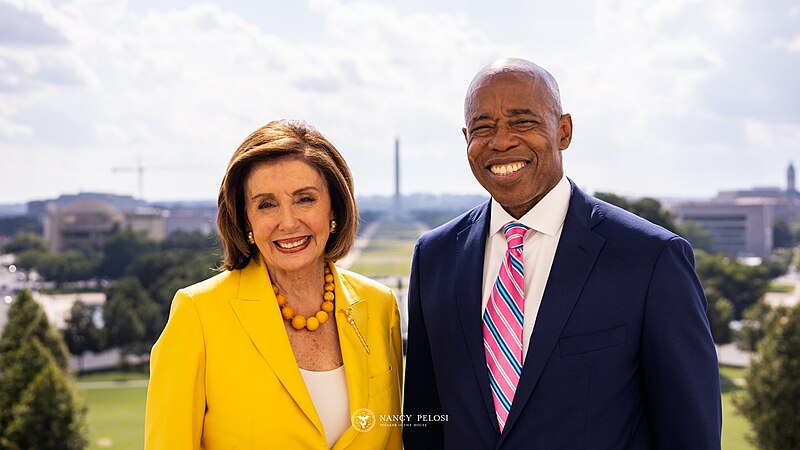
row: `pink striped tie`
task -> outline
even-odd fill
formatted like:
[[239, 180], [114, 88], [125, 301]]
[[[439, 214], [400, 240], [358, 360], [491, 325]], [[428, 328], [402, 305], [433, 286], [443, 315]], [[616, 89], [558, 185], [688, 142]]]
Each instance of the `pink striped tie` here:
[[522, 369], [522, 347], [524, 300], [523, 237], [530, 228], [519, 223], [511, 222], [502, 227], [509, 245], [483, 316], [483, 336], [490, 383], [498, 423], [501, 433], [504, 428], [513, 400]]

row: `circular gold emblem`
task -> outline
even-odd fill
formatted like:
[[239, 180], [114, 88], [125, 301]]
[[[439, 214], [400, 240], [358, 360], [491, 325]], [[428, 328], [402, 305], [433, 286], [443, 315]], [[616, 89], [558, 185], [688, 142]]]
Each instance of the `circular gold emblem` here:
[[351, 417], [351, 421], [353, 428], [360, 432], [367, 432], [371, 430], [374, 426], [376, 422], [376, 417], [373, 411], [367, 408], [360, 408], [353, 413]]

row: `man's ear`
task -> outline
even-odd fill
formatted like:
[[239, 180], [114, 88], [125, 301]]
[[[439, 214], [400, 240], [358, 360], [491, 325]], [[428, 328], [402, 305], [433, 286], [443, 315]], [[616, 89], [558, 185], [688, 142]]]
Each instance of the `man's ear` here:
[[567, 113], [562, 115], [559, 120], [559, 150], [564, 150], [568, 148], [571, 142], [572, 136], [573, 127], [572, 122], [571, 115]]
[[461, 129], [465, 139], [465, 141], [468, 145], [469, 142], [467, 133], [467, 129], [465, 127]]

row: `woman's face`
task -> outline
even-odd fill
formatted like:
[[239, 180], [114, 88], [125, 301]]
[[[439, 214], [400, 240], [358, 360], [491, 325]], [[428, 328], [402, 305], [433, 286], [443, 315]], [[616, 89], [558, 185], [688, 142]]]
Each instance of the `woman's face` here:
[[280, 159], [255, 165], [245, 182], [245, 205], [246, 215], [257, 246], [271, 271], [288, 273], [313, 267], [323, 262], [326, 244], [330, 233], [330, 222], [333, 218], [330, 195], [324, 179], [315, 168], [299, 159]]

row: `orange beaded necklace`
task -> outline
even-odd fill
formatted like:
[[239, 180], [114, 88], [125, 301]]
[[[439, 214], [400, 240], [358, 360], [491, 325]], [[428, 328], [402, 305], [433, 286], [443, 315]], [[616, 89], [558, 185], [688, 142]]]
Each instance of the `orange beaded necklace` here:
[[288, 304], [285, 296], [279, 293], [279, 287], [273, 283], [272, 287], [276, 296], [277, 302], [280, 308], [282, 317], [286, 320], [291, 322], [291, 326], [297, 330], [307, 329], [309, 331], [315, 331], [322, 324], [326, 323], [329, 318], [328, 314], [334, 310], [334, 298], [335, 300], [333, 277], [330, 269], [327, 265], [324, 269], [324, 277], [325, 281], [323, 299], [320, 309], [315, 315], [306, 319], [303, 315], [295, 314], [294, 309]]

